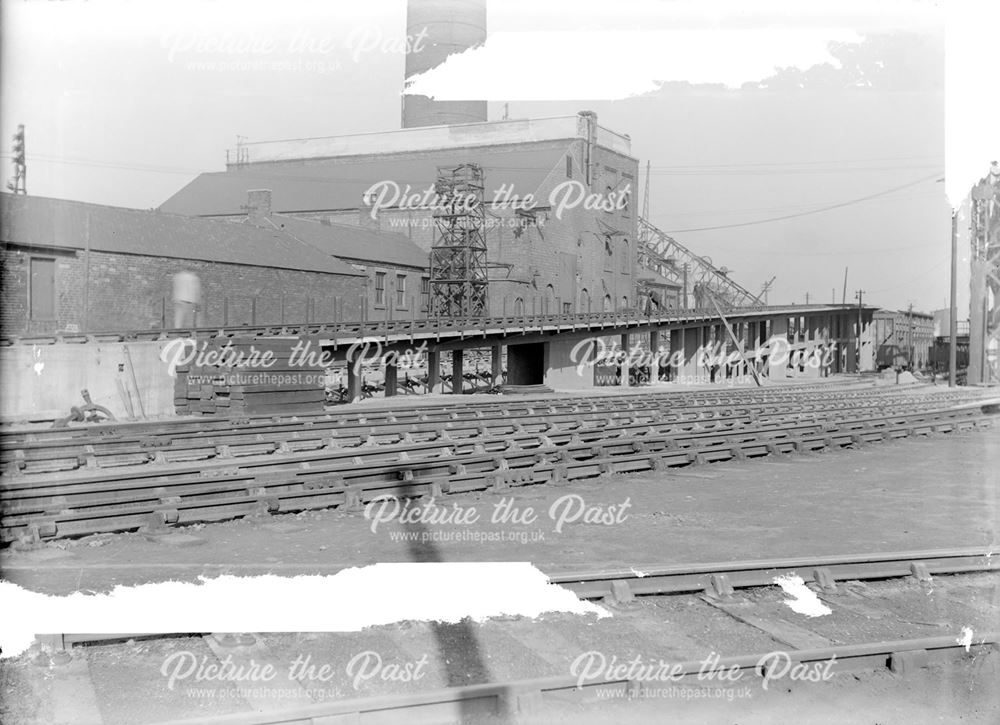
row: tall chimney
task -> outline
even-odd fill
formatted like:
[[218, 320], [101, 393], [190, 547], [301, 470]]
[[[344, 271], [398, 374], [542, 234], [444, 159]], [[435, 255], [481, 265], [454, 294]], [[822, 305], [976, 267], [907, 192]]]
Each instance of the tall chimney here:
[[267, 189], [248, 190], [247, 218], [250, 222], [258, 226], [266, 226], [271, 213], [271, 190]]
[[[405, 80], [441, 65], [449, 55], [460, 53], [486, 41], [486, 0], [407, 0], [407, 31], [408, 49], [405, 62]], [[436, 101], [426, 96], [403, 93], [402, 128], [480, 122], [487, 120], [487, 102], [483, 100]]]

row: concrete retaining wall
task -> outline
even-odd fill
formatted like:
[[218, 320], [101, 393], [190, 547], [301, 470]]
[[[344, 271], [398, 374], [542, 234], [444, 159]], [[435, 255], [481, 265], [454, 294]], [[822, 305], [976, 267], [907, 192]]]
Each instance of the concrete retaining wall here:
[[[148, 418], [174, 415], [174, 379], [168, 374], [167, 364], [160, 359], [160, 353], [166, 342], [131, 342], [129, 343], [28, 345], [0, 348], [0, 376], [5, 394], [0, 398], [0, 416], [5, 420], [45, 420], [69, 415], [71, 406], [83, 406], [82, 389], [88, 390], [94, 403], [107, 407], [117, 418], [128, 419], [128, 412], [116, 380], [121, 380], [137, 418], [141, 418], [140, 408]], [[133, 381], [128, 355], [135, 373]]]

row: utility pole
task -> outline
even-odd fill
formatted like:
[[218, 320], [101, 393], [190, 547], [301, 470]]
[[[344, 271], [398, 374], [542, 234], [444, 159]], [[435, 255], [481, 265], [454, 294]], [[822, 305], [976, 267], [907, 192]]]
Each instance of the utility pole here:
[[809, 292], [806, 292], [805, 297], [805, 304], [809, 306], [810, 296]]
[[860, 373], [861, 353], [862, 312], [863, 306], [863, 298], [864, 290], [856, 290], [856, 296], [858, 303], [857, 334], [856, 337], [856, 371]]
[[846, 293], [848, 273], [848, 267], [845, 267], [844, 281], [843, 285], [842, 298], [842, 304], [846, 304]]
[[682, 268], [683, 274], [683, 305], [684, 309], [688, 309], [688, 276], [689, 264], [685, 262]]
[[908, 304], [908, 337], [909, 359], [909, 364], [911, 371], [914, 369], [914, 358], [915, 352], [913, 318], [913, 303]]
[[953, 210], [952, 219], [951, 246], [951, 274], [950, 295], [949, 332], [949, 387], [955, 387], [957, 383], [957, 228], [957, 210]]

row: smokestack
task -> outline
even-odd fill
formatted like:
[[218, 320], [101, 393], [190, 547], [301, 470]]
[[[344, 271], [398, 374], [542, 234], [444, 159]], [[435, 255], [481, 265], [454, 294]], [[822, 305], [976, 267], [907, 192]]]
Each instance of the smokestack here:
[[[405, 59], [405, 76], [406, 80], [442, 64], [449, 55], [459, 53], [486, 41], [486, 0], [409, 0], [407, 7], [407, 35], [409, 48]], [[436, 101], [421, 95], [403, 94], [402, 128], [478, 122], [487, 121], [487, 102], [473, 100], [451, 101]]]

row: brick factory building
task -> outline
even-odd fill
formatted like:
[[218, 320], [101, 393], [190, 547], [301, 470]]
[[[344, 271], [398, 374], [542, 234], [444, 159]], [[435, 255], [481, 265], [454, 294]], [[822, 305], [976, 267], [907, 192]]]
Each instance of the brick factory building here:
[[169, 214], [39, 197], [4, 194], [0, 196], [0, 259], [2, 263], [2, 332], [4, 336], [104, 330], [155, 329], [173, 325], [173, 277], [180, 272], [193, 272], [200, 280], [202, 296], [196, 319], [198, 325], [274, 324], [284, 320], [331, 319], [335, 314], [355, 318], [362, 313], [366, 274], [278, 228], [265, 229], [251, 224], [230, 224]]
[[405, 236], [332, 222], [328, 218], [314, 219], [272, 213], [270, 189], [248, 190], [246, 221], [257, 226], [279, 230], [349, 265], [356, 271], [365, 275], [365, 295], [361, 304], [360, 320], [384, 320], [427, 317], [429, 284], [428, 269], [429, 256]]
[[[347, 136], [245, 144], [223, 172], [203, 173], [161, 205], [164, 212], [235, 220], [245, 218], [247, 189], [269, 188], [274, 214], [402, 233], [426, 254], [434, 243], [436, 231], [432, 195], [439, 170], [469, 163], [482, 167], [487, 205], [487, 249], [491, 314], [622, 309], [636, 305], [638, 213], [635, 202], [638, 172], [629, 137], [598, 126], [595, 113], [583, 112], [575, 116], [435, 126]], [[405, 298], [413, 284], [407, 278]], [[523, 203], [530, 194], [533, 204]]]
[[881, 309], [873, 313], [873, 323], [878, 367], [893, 367], [898, 363], [904, 367], [910, 367], [910, 355], [912, 354], [912, 368], [919, 370], [928, 367], [931, 361], [932, 350], [935, 344], [935, 315], [909, 310], [889, 310]]

